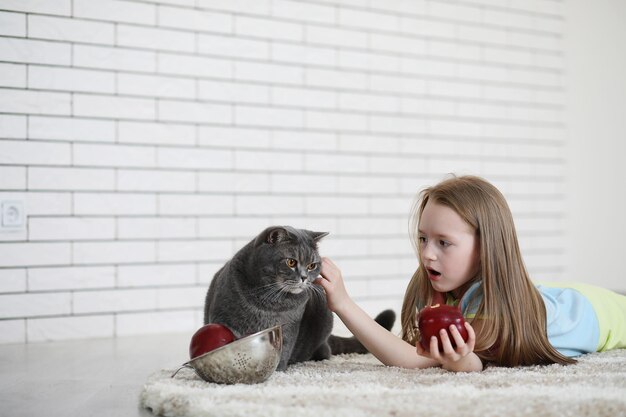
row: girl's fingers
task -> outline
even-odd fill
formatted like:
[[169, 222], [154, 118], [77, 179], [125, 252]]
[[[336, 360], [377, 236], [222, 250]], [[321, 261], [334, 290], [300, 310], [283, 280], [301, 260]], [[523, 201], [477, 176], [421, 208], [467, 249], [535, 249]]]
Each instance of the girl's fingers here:
[[475, 332], [472, 326], [467, 322], [465, 322], [465, 327], [467, 330], [468, 334], [468, 338], [467, 342], [466, 342], [470, 351], [473, 351], [475, 346], [476, 338]]
[[446, 355], [451, 356], [455, 354], [455, 351], [450, 341], [447, 331], [443, 328], [440, 332], [440, 337], [442, 342], [443, 350]]
[[462, 346], [466, 343], [463, 339], [459, 331], [455, 325], [450, 325], [450, 332], [452, 336], [457, 347], [461, 347]]
[[419, 340], [416, 343], [416, 350], [417, 354], [421, 356], [425, 356], [429, 357], [428, 353], [422, 346]]
[[438, 344], [438, 340], [436, 336], [431, 336], [430, 343], [430, 357], [438, 361], [441, 361], [441, 355], [439, 351]]
[[328, 258], [322, 258], [322, 265], [320, 273], [323, 278], [329, 281], [331, 281], [337, 273], [337, 267]]

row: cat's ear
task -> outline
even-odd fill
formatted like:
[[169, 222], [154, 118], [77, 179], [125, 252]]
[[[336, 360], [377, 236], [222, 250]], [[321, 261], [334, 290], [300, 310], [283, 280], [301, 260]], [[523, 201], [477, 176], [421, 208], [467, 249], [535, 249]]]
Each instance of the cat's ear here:
[[285, 228], [281, 227], [275, 227], [271, 228], [267, 228], [264, 234], [265, 235], [264, 240], [265, 243], [274, 244], [289, 240], [289, 233]]
[[317, 243], [321, 239], [329, 234], [329, 232], [310, 232], [312, 237], [313, 241]]

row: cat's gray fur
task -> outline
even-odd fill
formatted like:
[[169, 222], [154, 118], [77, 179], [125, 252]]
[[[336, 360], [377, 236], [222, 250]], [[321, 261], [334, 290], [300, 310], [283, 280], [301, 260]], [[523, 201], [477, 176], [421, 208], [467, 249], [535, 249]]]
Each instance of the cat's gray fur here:
[[[228, 326], [238, 338], [283, 323], [283, 349], [278, 369], [283, 371], [289, 364], [310, 360], [328, 359], [332, 353], [367, 352], [355, 338], [341, 338], [330, 335], [333, 324], [333, 316], [327, 306], [326, 298], [321, 287], [312, 283], [320, 276], [321, 258], [317, 249], [317, 242], [329, 233], [314, 232], [287, 226], [274, 226], [266, 229], [234, 255], [215, 275], [208, 290], [205, 302], [204, 323], [218, 323]], [[390, 330], [396, 315], [391, 311], [385, 311], [387, 323], [383, 324], [378, 316], [377, 321]], [[287, 264], [290, 259], [296, 261], [295, 266]]]

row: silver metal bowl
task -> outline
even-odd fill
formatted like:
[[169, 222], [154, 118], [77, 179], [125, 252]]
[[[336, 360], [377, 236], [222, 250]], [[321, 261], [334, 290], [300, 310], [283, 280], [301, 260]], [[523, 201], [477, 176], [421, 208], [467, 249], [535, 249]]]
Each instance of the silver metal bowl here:
[[184, 364], [173, 373], [172, 378], [183, 368], [192, 368], [197, 375], [205, 381], [226, 384], [244, 383], [249, 385], [266, 381], [276, 369], [280, 360], [283, 342], [281, 324], [234, 341], [226, 345], [192, 359]]

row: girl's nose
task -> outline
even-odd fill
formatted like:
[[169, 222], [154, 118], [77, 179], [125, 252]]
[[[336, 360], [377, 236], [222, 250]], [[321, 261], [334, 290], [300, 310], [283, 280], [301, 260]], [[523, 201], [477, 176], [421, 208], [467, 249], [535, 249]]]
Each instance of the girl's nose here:
[[424, 258], [425, 259], [433, 261], [436, 260], [436, 256], [435, 252], [431, 249], [430, 245], [426, 244], [422, 249], [422, 255]]

